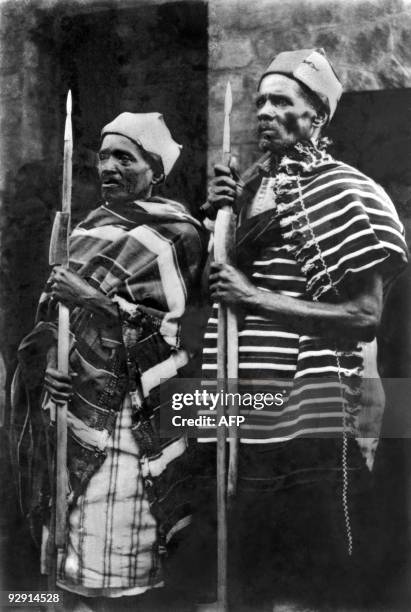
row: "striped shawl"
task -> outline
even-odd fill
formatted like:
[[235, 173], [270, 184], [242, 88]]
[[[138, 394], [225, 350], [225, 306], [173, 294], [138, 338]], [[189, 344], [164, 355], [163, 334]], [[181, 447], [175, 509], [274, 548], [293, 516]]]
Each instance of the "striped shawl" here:
[[[165, 440], [159, 438], [160, 380], [188, 374], [190, 356], [181, 344], [181, 335], [185, 312], [193, 305], [203, 258], [203, 234], [200, 224], [178, 203], [160, 198], [152, 198], [147, 201], [116, 205], [101, 205], [73, 230], [70, 240], [70, 267], [118, 305], [118, 316], [112, 319], [91, 313], [79, 307], [72, 308], [70, 316], [70, 370], [76, 374], [69, 408], [68, 466], [71, 490], [70, 501], [74, 503], [106, 456], [105, 450], [126, 392], [130, 394], [132, 405], [132, 432], [140, 447], [143, 479], [153, 513], [159, 523], [159, 545], [163, 544], [189, 521], [187, 440], [183, 437]], [[30, 494], [32, 518], [41, 520], [42, 511], [47, 508], [49, 491], [47, 470], [36, 469], [44, 451], [37, 450], [45, 440], [40, 421], [46, 421], [47, 410], [39, 410], [39, 403], [48, 408], [48, 397], [42, 390], [46, 353], [56, 339], [56, 305], [50, 298], [50, 280], [40, 300], [36, 327], [22, 342], [19, 350], [20, 378], [26, 389], [22, 396], [23, 385], [14, 384], [15, 447], [23, 456], [22, 447], [27, 450]]]
[[[407, 259], [407, 249], [402, 226], [392, 203], [381, 187], [357, 170], [334, 159], [311, 143], [298, 145], [272, 169], [270, 156], [266, 156], [246, 174], [237, 230], [237, 265], [257, 286], [266, 291], [276, 291], [298, 299], [339, 303], [347, 299], [346, 286], [350, 280], [375, 268], [381, 273], [386, 287], [405, 266]], [[239, 368], [240, 390], [253, 392], [287, 392], [287, 400], [283, 406], [259, 410], [241, 410], [247, 421], [241, 427], [241, 440], [246, 443], [275, 442], [304, 436], [339, 435], [343, 432], [355, 433], [362, 404], [362, 383], [365, 352], [372, 353], [372, 346], [341, 337], [334, 341], [325, 335], [299, 334], [282, 322], [248, 312], [240, 322], [239, 335]], [[209, 385], [216, 376], [217, 304], [204, 337], [203, 374]]]

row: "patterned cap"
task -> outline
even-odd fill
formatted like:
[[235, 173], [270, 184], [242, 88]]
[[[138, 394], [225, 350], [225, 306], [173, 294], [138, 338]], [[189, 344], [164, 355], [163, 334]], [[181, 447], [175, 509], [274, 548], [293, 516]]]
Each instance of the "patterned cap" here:
[[277, 73], [293, 78], [307, 86], [313, 93], [317, 95], [326, 106], [329, 112], [330, 120], [334, 113], [343, 90], [342, 86], [331, 64], [326, 56], [324, 49], [320, 48], [281, 52], [275, 57], [261, 77], [259, 84], [260, 85], [263, 78], [268, 74]]
[[169, 174], [180, 154], [182, 147], [174, 141], [169, 130], [164, 121], [162, 114], [158, 113], [137, 113], [123, 112], [110, 123], [103, 127], [101, 134], [102, 139], [107, 134], [116, 134], [124, 136], [128, 138], [147, 152], [158, 155], [162, 159], [165, 176]]

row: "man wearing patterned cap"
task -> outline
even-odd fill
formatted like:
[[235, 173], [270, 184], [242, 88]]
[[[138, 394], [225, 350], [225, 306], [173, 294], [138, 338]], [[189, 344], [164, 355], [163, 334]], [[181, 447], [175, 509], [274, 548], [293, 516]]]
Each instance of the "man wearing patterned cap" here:
[[[376, 364], [375, 336], [387, 287], [404, 266], [408, 257], [401, 224], [388, 195], [372, 180], [346, 164], [334, 160], [327, 152], [321, 130], [333, 116], [343, 88], [321, 48], [280, 53], [261, 76], [256, 100], [259, 144], [264, 155], [240, 180], [234, 168], [216, 165], [204, 211], [211, 220], [220, 207], [229, 204], [238, 215], [235, 266], [213, 263], [210, 271], [210, 291], [214, 306], [204, 339], [203, 376], [210, 384], [217, 372], [218, 304], [235, 307], [238, 317], [239, 391], [272, 394], [263, 409], [239, 408], [246, 421], [238, 430], [240, 441], [237, 495], [229, 520], [229, 595], [234, 602], [233, 609], [272, 610], [273, 599], [287, 601], [287, 610], [298, 609], [298, 601], [307, 609], [332, 609], [367, 596], [370, 545], [376, 544], [370, 532], [373, 518], [369, 510], [371, 457], [364, 458], [354, 437], [367, 407], [373, 419], [379, 416], [382, 399]], [[213, 514], [208, 504], [202, 518], [204, 573], [216, 554], [207, 543], [214, 541], [207, 517]], [[206, 497], [199, 505], [203, 507], [215, 484], [210, 470], [202, 476], [201, 487]], [[214, 460], [214, 444], [202, 444], [207, 466]], [[366, 405], [364, 389], [367, 376], [375, 380]], [[276, 406], [271, 399], [278, 392], [284, 399]]]
[[[160, 114], [123, 113], [102, 129], [98, 166], [103, 203], [73, 230], [70, 239], [70, 267], [55, 267], [40, 299], [36, 326], [19, 348], [20, 378], [27, 389], [30, 400], [33, 430], [26, 428], [21, 435], [23, 442], [34, 430], [37, 460], [29, 514], [34, 533], [48, 511], [46, 443], [36, 423], [53, 421], [54, 408], [68, 399], [68, 467], [70, 491], [66, 546], [62, 558], [58, 559], [58, 586], [72, 593], [74, 609], [116, 611], [134, 609], [163, 610], [160, 600], [150, 604], [151, 593], [161, 593], [164, 582], [162, 562], [166, 548], [190, 521], [184, 494], [188, 482], [186, 442], [184, 436], [169, 440], [159, 439], [158, 432], [160, 379], [166, 380], [183, 372], [189, 361], [188, 352], [180, 342], [183, 315], [196, 287], [203, 253], [203, 236], [201, 226], [181, 204], [155, 195], [153, 190], [170, 172], [180, 153], [180, 147], [173, 139]], [[71, 339], [69, 376], [56, 369], [56, 315], [57, 301], [70, 306]], [[47, 544], [43, 527], [43, 561], [46, 566]]]

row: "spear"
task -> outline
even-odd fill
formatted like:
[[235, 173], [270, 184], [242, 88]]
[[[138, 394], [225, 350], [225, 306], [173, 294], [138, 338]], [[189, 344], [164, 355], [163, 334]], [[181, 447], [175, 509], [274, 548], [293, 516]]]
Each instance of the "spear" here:
[[[217, 560], [218, 582], [218, 608], [220, 612], [224, 612], [228, 609], [227, 586], [227, 497], [226, 474], [226, 429], [225, 425], [218, 425], [217, 430], [217, 528], [218, 556]], [[226, 307], [220, 304], [218, 315], [217, 364], [217, 380], [225, 392], [230, 384], [231, 389], [234, 393], [235, 381], [238, 375], [238, 344], [236, 315], [230, 307]], [[232, 257], [232, 251], [235, 226], [235, 217], [230, 206], [224, 206], [218, 212], [215, 225], [214, 240], [214, 258], [217, 263], [229, 263]], [[224, 111], [223, 156], [223, 164], [229, 165], [231, 148], [230, 127], [230, 116], [232, 108], [232, 93], [229, 81], [226, 88]], [[229, 498], [233, 495], [235, 488], [237, 464], [236, 451], [238, 443], [235, 426], [230, 429], [230, 464], [228, 484]], [[218, 424], [225, 414], [224, 401], [219, 404], [217, 411]]]
[[[50, 242], [49, 261], [51, 266], [58, 265], [69, 266], [69, 243], [71, 204], [72, 178], [72, 161], [73, 147], [71, 114], [72, 110], [72, 100], [71, 91], [69, 90], [66, 103], [66, 114], [64, 138], [64, 155], [62, 193], [62, 210], [56, 213]], [[59, 558], [59, 552], [63, 549], [65, 541], [67, 510], [67, 493], [68, 489], [67, 476], [67, 403], [56, 405], [56, 441], [55, 472], [55, 520], [53, 549], [55, 557]], [[68, 375], [69, 367], [68, 361], [69, 355], [69, 308], [60, 302], [58, 308], [58, 338], [57, 361], [58, 369]]]

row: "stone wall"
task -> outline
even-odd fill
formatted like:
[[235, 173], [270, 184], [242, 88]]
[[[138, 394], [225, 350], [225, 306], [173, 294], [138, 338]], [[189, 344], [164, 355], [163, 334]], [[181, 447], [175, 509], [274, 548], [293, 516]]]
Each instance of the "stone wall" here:
[[55, 140], [52, 135], [55, 130], [50, 131], [51, 139], [44, 140], [44, 129], [48, 124], [54, 127], [58, 113], [54, 85], [56, 78], [56, 65], [52, 56], [42, 52], [31, 35], [36, 28], [38, 15], [35, 3], [31, 3], [17, 0], [16, 2], [7, 2], [1, 5], [0, 58], [0, 162], [1, 166], [0, 179], [0, 189], [2, 194], [14, 177], [17, 166], [29, 161], [44, 159], [47, 155], [47, 149], [53, 149]]
[[209, 42], [210, 54], [209, 77], [209, 167], [220, 158], [223, 102], [226, 82], [230, 79], [233, 91], [232, 137], [233, 151], [239, 155], [242, 167], [248, 165], [255, 154], [255, 122], [252, 104], [260, 74], [277, 52], [299, 48], [324, 47], [347, 91], [363, 91], [411, 87], [411, 48], [409, 42], [411, 27], [411, 4], [405, 0], [260, 0], [253, 2], [246, 0], [209, 0]]

